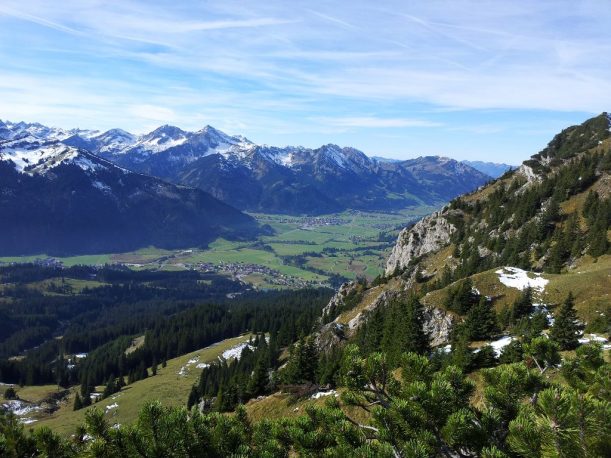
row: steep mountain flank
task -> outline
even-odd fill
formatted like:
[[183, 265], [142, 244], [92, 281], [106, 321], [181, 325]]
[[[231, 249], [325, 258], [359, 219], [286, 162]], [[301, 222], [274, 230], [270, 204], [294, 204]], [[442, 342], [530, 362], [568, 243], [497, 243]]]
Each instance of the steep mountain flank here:
[[173, 185], [160, 180], [128, 171], [86, 151], [71, 147], [56, 141], [42, 141], [29, 135], [0, 141], [0, 246], [0, 251], [4, 256], [45, 253], [49, 255], [127, 251], [152, 245], [169, 248], [189, 246], [202, 246], [221, 235], [225, 237], [247, 237], [258, 233], [257, 223], [253, 219], [200, 190]]
[[385, 275], [369, 285], [345, 284], [326, 309], [326, 314], [336, 318], [322, 328], [318, 340], [323, 348], [355, 335], [354, 329], [362, 327], [370, 313], [378, 309], [383, 310], [395, 299], [405, 300], [410, 294], [418, 294], [423, 305], [423, 325], [433, 346], [449, 342], [453, 324], [460, 322], [479, 300], [492, 305], [502, 321], [513, 305], [529, 287], [533, 287], [532, 299], [547, 311], [563, 301], [569, 292], [574, 293], [578, 314], [587, 323], [596, 323], [597, 329], [608, 329], [609, 264], [611, 212], [611, 119], [604, 113], [578, 126], [570, 127], [554, 137], [547, 147], [516, 169], [474, 192], [455, 199], [443, 209], [402, 230], [388, 259]]

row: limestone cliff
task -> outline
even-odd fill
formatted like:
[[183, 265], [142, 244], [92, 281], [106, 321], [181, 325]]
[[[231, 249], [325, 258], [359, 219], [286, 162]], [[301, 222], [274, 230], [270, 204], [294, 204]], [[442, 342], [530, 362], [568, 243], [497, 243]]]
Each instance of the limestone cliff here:
[[456, 228], [447, 217], [458, 211], [447, 211], [441, 210], [430, 215], [422, 219], [413, 226], [402, 230], [399, 235], [396, 243], [387, 262], [386, 269], [386, 275], [392, 275], [397, 269], [403, 269], [407, 267], [411, 261], [424, 255], [438, 250], [450, 242], [450, 236], [455, 232]]

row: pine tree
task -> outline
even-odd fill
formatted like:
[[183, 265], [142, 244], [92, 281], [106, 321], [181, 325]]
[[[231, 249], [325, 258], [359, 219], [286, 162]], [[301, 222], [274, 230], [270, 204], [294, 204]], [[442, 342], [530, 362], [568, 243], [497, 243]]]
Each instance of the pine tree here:
[[479, 299], [473, 291], [473, 285], [470, 278], [461, 281], [454, 287], [449, 289], [445, 303], [445, 307], [462, 315], [468, 312], [477, 301]]
[[257, 361], [251, 376], [249, 380], [247, 390], [249, 394], [253, 397], [255, 397], [265, 392], [269, 381], [268, 372], [267, 359], [267, 355], [265, 352]]
[[589, 244], [588, 254], [594, 257], [598, 257], [606, 254], [609, 248], [609, 244], [607, 236], [608, 226], [602, 217], [598, 217], [590, 229], [590, 233], [588, 238]]
[[496, 314], [490, 302], [484, 297], [482, 297], [477, 305], [472, 308], [468, 313], [464, 325], [466, 330], [471, 340], [487, 340], [491, 338], [499, 332]]
[[199, 392], [196, 386], [194, 385], [193, 385], [189, 394], [187, 402], [187, 407], [190, 411], [192, 407], [198, 403], [199, 399]]
[[283, 379], [286, 383], [293, 384], [308, 382], [314, 382], [316, 378], [318, 359], [318, 353], [313, 339], [309, 338], [301, 338], [291, 349], [289, 359], [282, 375]]
[[404, 312], [404, 316], [402, 326], [403, 330], [402, 335], [402, 352], [413, 352], [421, 354], [426, 353], [429, 349], [429, 339], [423, 328], [424, 323], [423, 310], [423, 306], [416, 296], [412, 295], [405, 303]]
[[511, 310], [511, 320], [514, 324], [521, 318], [527, 316], [531, 314], [533, 310], [532, 294], [532, 290], [529, 285], [523, 292], [519, 298], [514, 303]]
[[83, 409], [83, 403], [81, 398], [78, 392], [77, 392], [75, 397], [73, 411], [80, 410], [82, 407]]
[[574, 298], [571, 292], [569, 293], [554, 321], [553, 325], [550, 332], [550, 339], [558, 344], [559, 348], [562, 350], [570, 350], [575, 349], [578, 345], [578, 334], [580, 327], [577, 319], [577, 315], [574, 306]]

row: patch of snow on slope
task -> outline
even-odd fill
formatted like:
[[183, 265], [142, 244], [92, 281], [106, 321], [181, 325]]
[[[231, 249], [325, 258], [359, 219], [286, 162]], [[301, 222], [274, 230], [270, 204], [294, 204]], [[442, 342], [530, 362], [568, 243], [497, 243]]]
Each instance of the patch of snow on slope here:
[[534, 312], [530, 315], [534, 315], [538, 313], [543, 313], [546, 317], [549, 326], [553, 325], [555, 320], [553, 315], [549, 310], [546, 304], [534, 303], [533, 302], [533, 306]]
[[74, 159], [79, 152], [62, 144], [57, 143], [52, 145], [41, 147], [37, 144], [27, 145], [14, 145], [14, 147], [3, 147], [0, 151], [0, 159], [5, 160], [9, 160], [13, 162], [17, 171], [21, 173], [26, 173], [31, 169], [37, 167], [41, 167], [46, 170], [58, 165], [67, 160]]
[[608, 339], [604, 337], [597, 334], [592, 333], [590, 334], [586, 334], [582, 337], [578, 339], [579, 343], [584, 344], [592, 343], [595, 342], [600, 343], [603, 345], [603, 349], [607, 350], [611, 349], [611, 343], [610, 345]]
[[10, 411], [17, 416], [21, 416], [29, 414], [36, 411], [40, 410], [39, 405], [31, 404], [21, 400], [9, 400], [2, 403], [2, 409]]
[[240, 358], [243, 350], [248, 347], [250, 350], [254, 350], [254, 347], [247, 342], [244, 342], [233, 347], [223, 352], [220, 358], [227, 360], [236, 358], [234, 359], [238, 360]]
[[[518, 289], [522, 291], [523, 290], [530, 286], [534, 291], [543, 292], [549, 281], [541, 276], [541, 274], [529, 272], [515, 267], [504, 267], [504, 268], [496, 271], [499, 277], [499, 281], [506, 286]], [[529, 274], [534, 276], [534, 278], [530, 278]]]
[[311, 399], [318, 399], [322, 397], [334, 395], [336, 397], [338, 397], [339, 396], [337, 392], [334, 390], [330, 390], [328, 391], [319, 391], [315, 393], [311, 396]]
[[199, 357], [198, 355], [193, 358], [189, 359], [185, 365], [180, 368], [180, 370], [176, 373], [180, 376], [186, 376], [188, 373], [190, 366], [197, 364], [199, 361]]
[[279, 156], [278, 159], [280, 164], [284, 166], [289, 168], [293, 165], [294, 161], [294, 154], [291, 152], [287, 154]]
[[500, 356], [502, 349], [504, 348], [511, 343], [514, 339], [514, 337], [510, 336], [505, 336], [495, 341], [490, 342], [489, 344], [493, 349], [497, 357]]
[[111, 193], [112, 191], [110, 187], [102, 182], [96, 180], [92, 182], [92, 185], [97, 189], [105, 193]]

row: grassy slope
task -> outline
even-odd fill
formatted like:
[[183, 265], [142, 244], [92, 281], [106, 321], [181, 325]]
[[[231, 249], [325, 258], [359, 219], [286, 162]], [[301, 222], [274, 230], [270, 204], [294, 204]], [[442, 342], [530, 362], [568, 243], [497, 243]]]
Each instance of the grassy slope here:
[[[185, 405], [192, 385], [197, 382], [201, 370], [192, 365], [184, 376], [178, 374], [181, 368], [191, 359], [199, 355], [199, 362], [209, 362], [214, 360], [224, 351], [249, 339], [249, 334], [225, 340], [215, 345], [169, 360], [166, 368], [159, 367], [157, 375], [134, 383], [126, 387], [120, 392], [87, 408], [77, 411], [73, 411], [74, 396], [77, 388], [71, 389], [71, 394], [58, 411], [49, 416], [39, 416], [37, 422], [31, 425], [35, 428], [47, 426], [62, 434], [72, 434], [77, 426], [83, 424], [86, 410], [96, 407], [106, 411], [106, 406], [116, 403], [120, 407], [107, 411], [106, 417], [111, 424], [127, 424], [133, 422], [137, 417], [138, 411], [144, 403], [150, 400], [159, 400], [165, 405], [174, 406]], [[52, 386], [42, 387], [23, 387], [18, 392], [19, 396], [26, 400], [35, 401], [45, 398], [48, 394], [56, 391], [57, 387]]]
[[[278, 392], [261, 399], [250, 400], [245, 406], [250, 419], [255, 422], [267, 419], [271, 420], [276, 419], [297, 417], [305, 414], [306, 407], [312, 405], [323, 406], [328, 398], [335, 395], [325, 396], [315, 399], [308, 398], [302, 399], [294, 399], [288, 394]], [[351, 418], [363, 423], [368, 423], [370, 418], [368, 413], [360, 408], [352, 406], [346, 406], [342, 404], [342, 408]], [[342, 393], [340, 389], [337, 393]]]
[[[576, 308], [581, 318], [589, 322], [596, 314], [603, 313], [611, 302], [609, 284], [611, 284], [611, 255], [606, 255], [594, 260], [588, 256], [584, 257], [576, 267], [568, 272], [560, 274], [542, 274], [549, 281], [543, 294], [535, 295], [535, 299], [540, 300], [551, 305], [557, 305], [565, 299], [569, 291], [572, 291], [576, 299]], [[520, 291], [502, 284], [496, 271], [500, 269], [496, 268], [491, 270], [476, 274], [471, 277], [474, 287], [478, 289], [481, 294], [491, 296], [500, 296], [495, 302], [495, 307], [499, 310], [506, 305], [510, 305], [519, 297]], [[451, 285], [445, 288], [428, 293], [423, 300], [424, 304], [442, 307]]]

